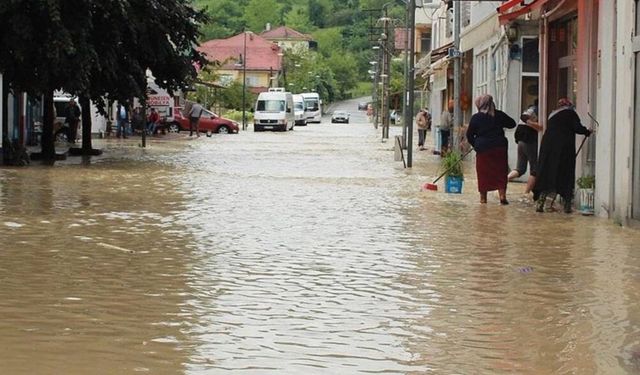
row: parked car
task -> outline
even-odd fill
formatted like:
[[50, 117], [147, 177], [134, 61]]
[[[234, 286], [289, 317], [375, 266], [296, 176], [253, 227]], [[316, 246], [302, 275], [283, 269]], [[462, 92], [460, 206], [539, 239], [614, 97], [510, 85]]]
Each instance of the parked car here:
[[350, 114], [348, 112], [344, 111], [334, 111], [331, 118], [331, 123], [339, 123], [337, 122], [344, 123], [349, 123]]
[[[199, 132], [207, 132], [227, 134], [228, 133], [238, 133], [239, 129], [239, 124], [235, 121], [221, 117], [215, 113], [204, 109], [200, 118], [199, 127]], [[174, 120], [169, 124], [168, 129], [169, 132], [178, 132], [182, 130], [189, 130], [189, 118], [182, 113], [182, 107], [175, 107], [174, 112]]]
[[371, 103], [363, 102], [359, 102], [358, 105], [358, 110], [367, 110], [368, 106], [368, 104], [370, 104]]

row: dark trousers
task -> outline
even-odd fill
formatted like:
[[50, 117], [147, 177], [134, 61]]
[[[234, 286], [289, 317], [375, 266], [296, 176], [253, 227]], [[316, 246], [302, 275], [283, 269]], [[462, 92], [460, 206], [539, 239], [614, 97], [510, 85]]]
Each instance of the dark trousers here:
[[427, 130], [428, 129], [418, 129], [418, 146], [424, 146]]
[[441, 139], [441, 150], [447, 150], [449, 149], [449, 145], [450, 131], [449, 129], [446, 130], [440, 129]]
[[196, 136], [200, 137], [199, 136], [199, 118], [197, 117], [190, 117], [190, 136], [192, 136], [195, 129]]
[[69, 124], [68, 137], [68, 141], [72, 143], [75, 143], [77, 137], [78, 131], [78, 122], [77, 120], [75, 121], [71, 121]]

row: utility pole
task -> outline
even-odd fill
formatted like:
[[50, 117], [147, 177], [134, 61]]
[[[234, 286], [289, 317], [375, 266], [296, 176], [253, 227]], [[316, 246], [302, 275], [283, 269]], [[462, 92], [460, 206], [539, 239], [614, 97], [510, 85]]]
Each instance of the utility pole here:
[[405, 115], [405, 125], [407, 129], [407, 167], [412, 169], [413, 147], [413, 115], [414, 111], [415, 79], [415, 13], [416, 7], [415, 0], [409, 0], [407, 4], [409, 11], [409, 17], [408, 24], [410, 28], [408, 38], [408, 42], [409, 49], [408, 53], [409, 57], [408, 74], [408, 92], [405, 99], [407, 101]]
[[[374, 128], [378, 130], [379, 112], [379, 90], [380, 68], [380, 51], [376, 55], [375, 65], [373, 63], [374, 69], [374, 78], [372, 98], [372, 106], [374, 110], [373, 118]], [[380, 50], [380, 46], [373, 46], [377, 48], [376, 52]]]
[[452, 143], [454, 151], [459, 149], [459, 138], [457, 137], [462, 121], [462, 116], [460, 99], [461, 91], [461, 67], [460, 44], [461, 12], [461, 1], [453, 1], [454, 9], [454, 43], [453, 47], [454, 67], [454, 122], [452, 132], [450, 136], [450, 140]]
[[242, 66], [243, 86], [242, 84], [243, 89], [242, 96], [242, 129], [245, 130], [247, 129], [246, 114], [246, 73], [247, 57], [246, 53], [247, 49], [246, 42], [246, 30], [243, 31], [244, 36], [243, 47]]
[[383, 55], [382, 72], [381, 76], [383, 85], [382, 92], [382, 123], [383, 127], [382, 132], [382, 139], [383, 141], [389, 138], [389, 95], [390, 73], [389, 29], [390, 18], [387, 15], [387, 11], [385, 7], [385, 13], [382, 19], [384, 27], [384, 30], [381, 36], [381, 45]]
[[405, 91], [405, 95], [403, 95], [403, 111], [402, 111], [404, 120], [402, 136], [402, 148], [405, 149], [407, 148], [407, 132], [409, 125], [409, 121], [413, 121], [409, 117], [408, 103], [409, 89], [409, 80], [410, 82], [409, 73], [409, 62], [412, 57], [409, 53], [409, 37], [411, 24], [410, 19], [410, 10], [411, 6], [408, 0], [406, 5], [405, 20], [405, 39], [404, 52], [405, 56], [404, 73], [405, 82], [404, 83]]

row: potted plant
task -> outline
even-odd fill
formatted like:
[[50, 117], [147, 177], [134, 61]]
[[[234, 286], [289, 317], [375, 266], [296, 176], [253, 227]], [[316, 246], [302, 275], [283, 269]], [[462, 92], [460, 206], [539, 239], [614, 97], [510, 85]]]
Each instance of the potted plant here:
[[577, 190], [577, 194], [579, 206], [579, 212], [585, 215], [594, 215], [594, 196], [595, 180], [595, 176], [591, 175], [586, 175], [578, 178], [577, 183], [578, 188]]
[[446, 171], [445, 178], [445, 192], [458, 194], [462, 193], [462, 189], [464, 177], [463, 174], [462, 155], [457, 151], [449, 151], [442, 157], [441, 162], [442, 162], [441, 167]]

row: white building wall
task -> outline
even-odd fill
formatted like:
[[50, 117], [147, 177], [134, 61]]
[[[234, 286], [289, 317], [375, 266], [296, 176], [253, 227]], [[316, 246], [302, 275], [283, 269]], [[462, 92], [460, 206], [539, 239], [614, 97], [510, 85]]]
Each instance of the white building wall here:
[[501, 1], [474, 1], [470, 3], [471, 7], [471, 25], [476, 24], [491, 16], [496, 14], [496, 9], [504, 3]]
[[598, 111], [596, 116], [601, 125], [597, 133], [595, 173], [596, 177], [595, 202], [596, 213], [600, 216], [608, 217], [620, 224], [626, 224], [631, 217], [633, 136], [635, 84], [635, 57], [633, 52], [631, 34], [634, 29], [634, 16], [633, 1], [614, 1], [600, 2], [599, 17], [600, 28], [598, 34], [597, 99]]
[[597, 215], [605, 217], [609, 216], [609, 212], [613, 214], [614, 205], [612, 201], [613, 190], [615, 185], [615, 145], [613, 135], [616, 118], [616, 98], [615, 94], [616, 76], [616, 50], [615, 45], [617, 29], [617, 16], [615, 12], [614, 2], [601, 5], [599, 15], [599, 23], [603, 25], [610, 25], [610, 27], [603, 27], [599, 30], [598, 41], [598, 64], [599, 78], [597, 84], [597, 99], [600, 110], [597, 115], [598, 122], [605, 125], [597, 132], [598, 141], [596, 145], [596, 170], [595, 207]]
[[633, 146], [633, 119], [635, 78], [634, 71], [635, 67], [633, 50], [630, 35], [634, 27], [634, 10], [632, 1], [618, 1], [617, 49], [617, 74], [616, 97], [617, 105], [615, 141], [615, 177], [616, 184], [614, 189], [615, 195], [615, 208], [613, 217], [614, 221], [625, 222], [631, 215], [632, 158]]

